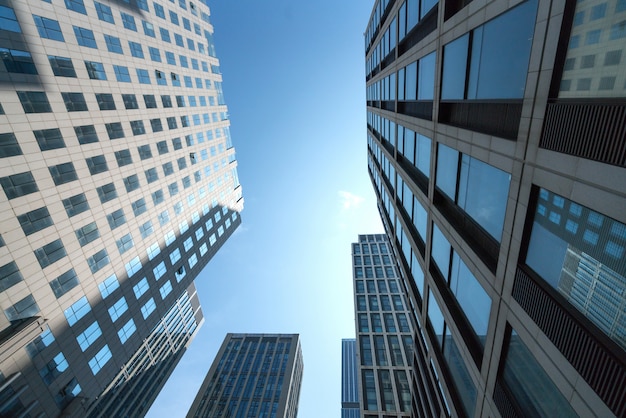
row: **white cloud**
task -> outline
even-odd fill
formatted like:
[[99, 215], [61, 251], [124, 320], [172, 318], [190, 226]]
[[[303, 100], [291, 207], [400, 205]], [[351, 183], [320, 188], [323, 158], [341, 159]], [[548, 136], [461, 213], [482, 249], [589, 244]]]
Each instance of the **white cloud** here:
[[340, 200], [340, 204], [343, 210], [347, 210], [354, 209], [358, 208], [363, 202], [364, 198], [346, 191], [339, 191], [338, 193]]

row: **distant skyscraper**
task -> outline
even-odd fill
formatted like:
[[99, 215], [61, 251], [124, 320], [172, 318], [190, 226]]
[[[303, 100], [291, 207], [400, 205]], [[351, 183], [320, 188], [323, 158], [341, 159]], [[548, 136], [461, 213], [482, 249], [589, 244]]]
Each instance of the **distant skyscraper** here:
[[358, 377], [361, 390], [359, 394], [361, 417], [369, 418], [386, 417], [411, 417], [411, 393], [410, 386], [413, 342], [412, 337], [413, 331], [410, 321], [410, 312], [404, 292], [402, 279], [398, 274], [396, 262], [387, 238], [383, 233], [374, 235], [359, 235], [359, 242], [352, 244], [353, 273], [355, 294], [356, 342], [358, 349]]
[[341, 386], [342, 390], [341, 401], [341, 418], [360, 418], [358, 387], [358, 374], [356, 350], [356, 339], [342, 339], [342, 379]]
[[231, 417], [258, 417], [295, 418], [297, 414], [303, 370], [303, 358], [298, 334], [232, 334], [228, 333], [203, 382], [187, 415], [188, 418]]
[[368, 168], [378, 199], [379, 212], [405, 279], [414, 327], [413, 417], [517, 417], [626, 416], [626, 329], [626, 0], [555, 1], [551, 0], [480, 1], [464, 0], [376, 0], [365, 32]]
[[140, 0], [109, 1], [75, 0], [0, 1], [0, 214], [0, 391], [0, 416], [144, 416], [204, 319], [192, 281], [241, 222], [239, 214], [243, 207], [218, 61], [212, 41], [213, 32], [206, 0], [168, 2]]

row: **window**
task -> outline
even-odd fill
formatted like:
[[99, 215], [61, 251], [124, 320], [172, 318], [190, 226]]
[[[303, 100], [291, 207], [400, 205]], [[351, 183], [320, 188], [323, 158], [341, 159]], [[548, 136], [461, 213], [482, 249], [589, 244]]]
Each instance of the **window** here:
[[517, 401], [517, 407], [521, 409], [522, 413], [527, 416], [545, 416], [578, 417], [570, 403], [559, 390], [545, 370], [538, 362], [517, 333], [509, 327], [507, 331], [509, 338], [508, 346], [503, 354], [504, 360], [502, 371], [502, 378], [508, 390]]
[[133, 94], [122, 94], [122, 98], [126, 109], [138, 109], [138, 103], [135, 95]]
[[94, 3], [97, 13], [99, 19], [106, 22], [110, 23], [115, 24], [114, 19], [111, 8], [108, 6], [96, 1], [94, 1]]
[[153, 119], [150, 120], [150, 121], [153, 132], [158, 132], [163, 131], [163, 127], [162, 124], [161, 119], [157, 118]]
[[180, 266], [175, 272], [175, 277], [178, 283], [179, 282], [186, 276], [186, 271], [184, 266]]
[[126, 166], [124, 165], [132, 164], [132, 158], [129, 150], [127, 149], [125, 150], [121, 150], [114, 153], [116, 159], [119, 167]]
[[35, 250], [34, 253], [37, 258], [40, 265], [42, 269], [50, 265], [59, 260], [67, 255], [64, 247], [61, 240], [58, 239], [54, 241]]
[[623, 283], [626, 276], [626, 266], [623, 260], [626, 253], [626, 225], [545, 189], [537, 189], [538, 200], [534, 215], [525, 262], [534, 272], [620, 346], [626, 347], [626, 337], [615, 329], [622, 307], [624, 297], [622, 293], [623, 286], [615, 283]]
[[77, 76], [74, 67], [70, 58], [63, 57], [57, 56], [47, 56], [52, 69], [55, 76], [70, 77], [76, 78]]
[[137, 31], [136, 24], [133, 16], [127, 14], [123, 12], [120, 12], [121, 14], [122, 21], [125, 28], [133, 31]]
[[157, 108], [156, 99], [154, 95], [144, 95], [144, 101], [147, 109], [148, 108]]
[[133, 241], [130, 233], [128, 233], [120, 238], [119, 240], [116, 240], [116, 244], [121, 255], [122, 254], [124, 253], [135, 245]]
[[139, 179], [138, 181], [138, 176], [135, 174], [128, 177], [124, 178], [124, 184], [127, 192], [129, 193], [139, 188], [140, 186]]
[[167, 84], [167, 80], [164, 73], [162, 71], [156, 70], [155, 71], [155, 79], [157, 80], [157, 84], [166, 86]]
[[22, 196], [39, 191], [31, 172], [22, 173], [0, 178], [0, 182], [8, 199], [10, 200]]
[[175, 25], [179, 25], [179, 21], [178, 16], [175, 12], [171, 11], [169, 11], [170, 18], [171, 22], [175, 24]]
[[17, 50], [4, 48], [0, 48], [0, 56], [5, 66], [7, 72], [13, 73], [32, 74], [38, 74], [30, 53], [26, 51]]
[[136, 273], [142, 268], [142, 265], [140, 260], [138, 256], [129, 261], [129, 262], [125, 264], [125, 268], [129, 278], [130, 277], [131, 277]]
[[155, 38], [156, 37], [154, 28], [153, 24], [146, 21], [142, 21], [142, 24], [145, 35]]
[[118, 319], [128, 310], [128, 306], [125, 297], [122, 297], [112, 305], [108, 310], [110, 316], [112, 321], [114, 322]]
[[151, 235], [154, 231], [153, 228], [152, 221], [148, 221], [139, 227], [140, 233], [142, 237], [144, 239]]
[[56, 186], [63, 184], [73, 181], [77, 180], [77, 174], [74, 168], [73, 163], [69, 162], [50, 167], [49, 166], [49, 171], [52, 177], [54, 182]]
[[80, 126], [74, 127], [75, 133], [80, 144], [82, 145], [91, 143], [98, 142], [98, 137], [94, 125], [86, 125], [84, 126]]
[[111, 231], [127, 222], [126, 221], [125, 215], [122, 208], [117, 210], [109, 214], [107, 214], [107, 220], [111, 229]]
[[123, 54], [120, 38], [105, 34], [104, 36], [108, 51], [113, 53], [122, 54]]
[[[440, 143], [438, 149], [436, 186], [470, 216], [495, 239], [498, 243], [501, 239], [511, 175], [505, 172], [474, 158], [470, 157]], [[460, 175], [457, 183], [457, 173], [460, 159]]]
[[52, 112], [47, 96], [45, 92], [27, 91], [17, 91], [17, 93], [25, 113], [47, 113]]
[[89, 205], [86, 197], [84, 193], [79, 194], [66, 199], [63, 199], [62, 201], [68, 217], [72, 217], [85, 211], [89, 209]]
[[23, 277], [20, 272], [15, 262], [13, 261], [0, 267], [0, 292], [4, 291], [23, 280]]
[[138, 147], [138, 150], [141, 160], [152, 158], [152, 155], [151, 150], [149, 145], [143, 145]]
[[110, 262], [107, 251], [104, 249], [99, 251], [92, 256], [87, 259], [88, 264], [92, 273], [95, 273], [105, 266]]
[[112, 355], [108, 345], [105, 345], [95, 356], [90, 359], [88, 363], [91, 369], [93, 374], [96, 375], [112, 357]]
[[117, 193], [115, 187], [113, 183], [109, 183], [107, 184], [97, 188], [98, 195], [102, 204], [109, 201], [117, 197]]
[[118, 336], [122, 344], [126, 342], [135, 332], [136, 330], [136, 326], [133, 319], [131, 318], [127, 323], [123, 325], [121, 329], [118, 332]]
[[4, 30], [14, 32], [21, 33], [21, 29], [18, 22], [17, 18], [13, 9], [5, 6], [0, 6], [0, 26]]
[[86, 296], [84, 296], [77, 301], [64, 311], [64, 314], [67, 320], [69, 325], [72, 326], [88, 313], [91, 309]]
[[198, 259], [196, 254], [195, 253], [191, 255], [188, 260], [189, 266], [191, 268], [193, 268], [197, 263]]
[[165, 274], [167, 270], [164, 262], [162, 262], [154, 268], [153, 271], [154, 276], [157, 281]]
[[158, 215], [159, 222], [161, 226], [162, 226], [168, 223], [170, 219], [169, 214], [167, 210], [165, 210]]
[[113, 274], [100, 283], [98, 285], [102, 298], [105, 299], [119, 287], [119, 282], [116, 275]]
[[44, 382], [49, 385], [68, 368], [68, 364], [66, 359], [61, 351], [49, 362], [43, 368], [39, 370], [39, 374]]
[[145, 278], [144, 278], [138, 282], [133, 288], [134, 293], [137, 299], [138, 300], [142, 295], [146, 293], [146, 292], [149, 288], [149, 284], [147, 279]]
[[132, 57], [133, 56], [134, 57], [143, 59], [144, 55], [141, 44], [135, 42], [129, 41], [129, 45]]
[[132, 207], [134, 215], [137, 216], [141, 215], [142, 213], [146, 212], [147, 208], [147, 206], [144, 198], [142, 198], [132, 203]]
[[170, 281], [168, 280], [161, 286], [159, 290], [160, 292], [161, 298], [164, 300], [169, 294], [172, 290], [172, 285]]
[[182, 142], [180, 138], [173, 138], [172, 141], [172, 143], [175, 151], [176, 150], [182, 149]]
[[63, 138], [59, 129], [57, 128], [50, 129], [40, 130], [33, 131], [38, 144], [41, 151], [53, 150], [54, 149], [65, 148], [65, 144]]
[[172, 52], [166, 51], [165, 50], [166, 61], [168, 64], [173, 65], [175, 66], [176, 64], [175, 56]]
[[104, 93], [99, 93], [101, 94], [96, 94], [96, 99], [98, 103], [100, 110], [116, 110], [116, 106], [112, 94]]
[[159, 28], [161, 38], [164, 42], [171, 43], [171, 38], [168, 30], [163, 28]]
[[168, 117], [167, 120], [168, 127], [171, 131], [171, 129], [176, 129], [177, 127], [177, 122], [175, 117]]
[[114, 71], [118, 82], [131, 82], [131, 80], [129, 72], [128, 67], [122, 66], [113, 65]]
[[85, 159], [91, 175], [95, 175], [103, 172], [108, 171], [108, 166], [104, 155], [100, 155]]
[[158, 174], [156, 170], [156, 168], [151, 168], [147, 170], [146, 169], [145, 174], [146, 178], [148, 183], [151, 183], [157, 180], [158, 180]]
[[73, 26], [73, 28], [77, 41], [79, 45], [91, 48], [97, 49], [97, 45], [95, 39], [94, 32], [88, 29], [76, 26]]
[[156, 308], [156, 303], [155, 303], [153, 298], [150, 298], [141, 308], [142, 315], [144, 319], [147, 319], [150, 315]]
[[178, 186], [176, 182], [175, 182], [168, 185], [168, 189], [170, 196], [172, 196], [176, 195], [179, 191]]
[[107, 80], [106, 74], [102, 63], [90, 61], [85, 61], [85, 65], [90, 79]]
[[133, 133], [134, 136], [141, 135], [145, 134], [146, 133], [143, 121], [139, 120], [135, 120], [137, 121], [131, 121], [131, 129]]
[[80, 347], [83, 352], [101, 336], [102, 332], [99, 326], [97, 321], [94, 321], [83, 333], [79, 334], [76, 338], [78, 343]]
[[83, 0], [65, 0], [65, 4], [67, 9], [70, 10], [86, 15], [87, 15], [87, 13], [84, 5]]
[[176, 45], [182, 47], [184, 47], [184, 43], [183, 38], [181, 35], [174, 33], [175, 41]]
[[[34, 21], [37, 27], [40, 37], [63, 42], [64, 42], [64, 38], [58, 21], [35, 15], [33, 15]], [[8, 22], [6, 18], [3, 13], [3, 19], [0, 21], [3, 23]], [[13, 28], [18, 24], [16, 20], [15, 25], [9, 24], [8, 27]], [[13, 9], [9, 9], [13, 16], [15, 16], [12, 10]], [[8, 9], [8, 8], [3, 7], [3, 9]], [[15, 31], [19, 33], [19, 30]], [[19, 26], [16, 27], [19, 29]]]
[[164, 194], [162, 190], [158, 190], [154, 192], [153, 191], [152, 196], [153, 202], [155, 206], [163, 202], [164, 200]]
[[80, 245], [84, 246], [98, 238], [100, 236], [99, 231], [95, 222], [92, 222], [76, 230], [75, 233]]
[[181, 254], [180, 249], [177, 248], [171, 252], [170, 255], [169, 254], [171, 264], [173, 265], [180, 260], [181, 256]]
[[115, 122], [113, 123], [109, 123], [105, 124], [105, 127], [107, 131], [108, 137], [112, 140], [125, 137], [124, 131], [121, 123], [119, 122]]
[[162, 62], [159, 49], [158, 48], [150, 47], [149, 48], [149, 53], [152, 61], [157, 62]]
[[144, 69], [136, 69], [137, 75], [140, 83], [143, 84], [151, 84], [151, 83], [148, 71]]
[[441, 99], [446, 100], [523, 98], [536, 11], [536, 2], [524, 2], [518, 6], [482, 25], [472, 31], [471, 49], [469, 44], [470, 38], [469, 33], [445, 45], [444, 51]]
[[443, 277], [466, 317], [479, 341], [483, 346], [486, 339], [491, 305], [491, 299], [463, 261], [450, 245], [437, 226], [433, 224], [432, 252], [432, 256]]
[[46, 325], [46, 329], [39, 335], [30, 343], [26, 346], [26, 350], [31, 358], [33, 358], [47, 347], [51, 345], [51, 343], [55, 341], [54, 335], [53, 335], [50, 330]]

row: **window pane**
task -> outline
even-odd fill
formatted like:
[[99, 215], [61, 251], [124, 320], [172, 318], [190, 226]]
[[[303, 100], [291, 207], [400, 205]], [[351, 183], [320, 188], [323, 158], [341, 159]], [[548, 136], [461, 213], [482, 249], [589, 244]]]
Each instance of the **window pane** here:
[[575, 307], [620, 345], [626, 349], [626, 336], [623, 331], [623, 308], [626, 298], [626, 225], [591, 210], [545, 189], [540, 189], [525, 262], [529, 266], [550, 285], [560, 293]]
[[441, 100], [462, 100], [465, 96], [465, 78], [467, 63], [467, 57], [469, 41], [469, 33], [445, 45], [444, 49]]
[[517, 401], [518, 406], [522, 409], [525, 416], [560, 417], [578, 417], [571, 407], [570, 403], [557, 388], [522, 341], [515, 331], [511, 331], [510, 341], [505, 357], [503, 376], [506, 385]]
[[535, 25], [536, 5], [536, 0], [530, 0], [499, 16], [474, 31], [469, 74], [467, 99], [481, 99], [485, 98], [494, 99], [519, 98], [523, 97]]
[[499, 242], [501, 239], [511, 175], [476, 159], [463, 155], [462, 158], [459, 185], [458, 205]]

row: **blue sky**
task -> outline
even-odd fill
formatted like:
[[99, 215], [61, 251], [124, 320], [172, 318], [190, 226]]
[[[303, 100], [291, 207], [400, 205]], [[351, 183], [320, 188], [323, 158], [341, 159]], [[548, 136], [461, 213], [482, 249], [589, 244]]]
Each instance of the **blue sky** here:
[[236, 150], [245, 203], [240, 227], [196, 280], [205, 319], [205, 323], [148, 414], [148, 418], [184, 416], [187, 411], [227, 332], [301, 333], [305, 366], [299, 418], [340, 416], [340, 388], [341, 338], [354, 336], [350, 243], [356, 241], [358, 233], [379, 233], [383, 231], [367, 171], [363, 32], [371, 11], [372, 3], [353, 0], [332, 1], [254, 0], [210, 1], [217, 53], [220, 59], [225, 97], [231, 118], [231, 132]]

